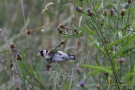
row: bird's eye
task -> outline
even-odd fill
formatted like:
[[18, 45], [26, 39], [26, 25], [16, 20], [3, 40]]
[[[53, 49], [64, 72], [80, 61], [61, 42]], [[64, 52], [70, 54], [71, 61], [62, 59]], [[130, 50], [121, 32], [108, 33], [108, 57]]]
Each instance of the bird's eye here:
[[41, 56], [43, 57], [43, 51], [40, 51]]

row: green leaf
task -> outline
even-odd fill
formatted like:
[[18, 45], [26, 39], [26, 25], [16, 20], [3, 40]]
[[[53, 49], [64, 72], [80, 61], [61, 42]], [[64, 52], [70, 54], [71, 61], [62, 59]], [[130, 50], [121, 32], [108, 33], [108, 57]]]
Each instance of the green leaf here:
[[129, 28], [131, 25], [132, 24], [127, 24], [129, 25], [125, 25], [124, 28], [125, 29]]
[[124, 77], [125, 79], [129, 79], [127, 80], [133, 79], [133, 72], [131, 72], [127, 73]]
[[110, 74], [112, 74], [112, 69], [111, 71], [110, 67], [105, 66], [107, 67], [103, 66], [98, 66], [85, 64], [81, 64], [80, 66], [87, 68], [89, 68], [101, 71], [102, 72], [106, 72]]
[[124, 36], [121, 38], [111, 43], [108, 47], [109, 51], [111, 47], [119, 43], [120, 42], [121, 42], [126, 39], [129, 35], [129, 34], [125, 36]]
[[109, 2], [109, 5], [114, 8], [117, 9], [117, 8], [116, 4], [115, 4], [111, 2]]
[[134, 48], [132, 44], [127, 44], [129, 45], [126, 45], [119, 50], [118, 51], [116, 54], [118, 56], [119, 56], [125, 52]]
[[65, 85], [63, 90], [68, 90], [70, 83], [70, 81], [67, 81]]
[[101, 5], [102, 1], [103, 0], [99, 0], [96, 6], [95, 7], [95, 11], [97, 11]]
[[[103, 56], [106, 56], [106, 52], [104, 51], [103, 50], [100, 46], [95, 43], [93, 45], [103, 54], [105, 55]], [[88, 37], [91, 42], [94, 42], [96, 40], [93, 40], [89, 35]]]
[[88, 30], [90, 34], [91, 33], [94, 37], [96, 34], [96, 33], [90, 29], [87, 25], [84, 25], [87, 30], [87, 32]]
[[94, 70], [90, 72], [85, 75], [88, 76], [94, 75], [100, 73], [100, 70]]
[[129, 37], [127, 42], [125, 43], [127, 44], [132, 43], [135, 38], [135, 34]]
[[95, 33], [92, 31], [88, 29], [85, 29], [80, 27], [79, 30], [89, 35], [94, 35], [95, 37]]
[[90, 46], [96, 44], [97, 41], [95, 40], [93, 41], [88, 45]]
[[34, 75], [34, 71], [32, 67], [30, 66], [31, 67], [27, 67], [27, 68], [29, 72], [29, 73]]

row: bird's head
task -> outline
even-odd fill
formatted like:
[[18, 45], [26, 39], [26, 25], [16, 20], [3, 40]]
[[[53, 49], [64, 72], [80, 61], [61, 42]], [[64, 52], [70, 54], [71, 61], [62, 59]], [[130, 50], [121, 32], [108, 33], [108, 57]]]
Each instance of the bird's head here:
[[44, 50], [40, 51], [37, 55], [38, 56], [42, 56], [43, 57], [47, 54], [48, 50]]

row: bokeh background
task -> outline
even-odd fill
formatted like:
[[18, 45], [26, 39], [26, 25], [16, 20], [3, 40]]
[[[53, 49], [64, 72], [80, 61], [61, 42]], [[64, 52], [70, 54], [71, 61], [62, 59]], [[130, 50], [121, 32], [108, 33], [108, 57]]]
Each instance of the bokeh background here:
[[[75, 9], [75, 5], [71, 3], [66, 0], [23, 0], [23, 9], [21, 0], [15, 0], [11, 1], [7, 0], [0, 0], [0, 27], [1, 29], [8, 41], [8, 43], [4, 40], [2, 33], [0, 36], [0, 58], [1, 62], [2, 62], [9, 67], [11, 63], [11, 56], [9, 52], [8, 46], [9, 42], [13, 42], [16, 46], [16, 50], [17, 50], [24, 53], [24, 57], [26, 57], [22, 59], [27, 62], [27, 64], [32, 66], [34, 70], [35, 74], [35, 76], [37, 72], [42, 78], [43, 83], [44, 82], [45, 86], [50, 87], [53, 82], [55, 81], [57, 85], [57, 80], [53, 80], [55, 76], [59, 78], [59, 76], [66, 77], [63, 82], [59, 82], [59, 88], [63, 87], [67, 80], [71, 78], [70, 74], [72, 73], [72, 69], [73, 70], [78, 66], [80, 62], [77, 62], [84, 58], [80, 56], [78, 57], [76, 55], [76, 59], [75, 63], [77, 64], [73, 64], [73, 61], [66, 62], [58, 64], [52, 64], [52, 65], [50, 72], [46, 72], [45, 59], [37, 56], [37, 53], [41, 50], [54, 48], [57, 44], [63, 40], [62, 35], [59, 34], [56, 29], [57, 28], [59, 24], [67, 24], [67, 27], [72, 28], [73, 25], [78, 26], [79, 19], [79, 15], [76, 13]], [[18, 81], [14, 74], [7, 70], [7, 68], [1, 64], [0, 65], [0, 90], [11, 90], [18, 89], [19, 85], [18, 86]], [[73, 38], [69, 40], [62, 46], [58, 49], [71, 54], [75, 54], [84, 55], [82, 54], [84, 48], [83, 46], [76, 48], [76, 45], [80, 45], [81, 41], [78, 39]], [[20, 77], [19, 76], [22, 86], [22, 90], [29, 90], [29, 83]], [[50, 5], [49, 10], [48, 10], [43, 14], [41, 14], [41, 13], [45, 6], [48, 2], [52, 2], [55, 4], [51, 6]], [[22, 67], [20, 70], [19, 64], [18, 66], [19, 61], [15, 61], [18, 73], [21, 74], [23, 69]], [[26, 29], [31, 32], [30, 33], [30, 34], [26, 33]], [[41, 32], [42, 28], [44, 31], [44, 33]], [[22, 8], [24, 11], [24, 15], [23, 17], [23, 13]], [[69, 74], [67, 77], [66, 74]], [[14, 85], [15, 80], [16, 84]], [[75, 49], [77, 49], [77, 53]], [[25, 76], [29, 76], [29, 74]], [[35, 90], [38, 89], [37, 87]], [[77, 3], [77, 1], [74, 2]]]
[[[64, 87], [69, 81], [72, 82], [70, 86], [71, 90], [79, 90], [83, 89], [79, 87], [78, 84], [80, 81], [86, 78], [84, 75], [91, 70], [83, 69], [83, 74], [79, 75], [76, 72], [76, 68], [78, 68], [80, 64], [84, 63], [91, 64], [96, 61], [92, 60], [96, 58], [97, 51], [93, 46], [89, 46], [90, 42], [87, 40], [86, 36], [79, 38], [72, 38], [68, 40], [65, 44], [59, 47], [59, 50], [66, 52], [70, 54], [76, 55], [76, 60], [74, 61], [69, 61], [61, 63], [55, 63], [51, 64], [51, 68], [50, 71], [46, 71], [45, 60], [44, 58], [36, 56], [38, 52], [44, 49], [49, 49], [53, 48], [64, 39], [63, 36], [58, 33], [56, 29], [57, 28], [59, 24], [67, 24], [66, 27], [71, 28], [75, 27], [79, 27], [79, 23], [80, 17], [79, 13], [75, 11], [75, 5], [81, 6], [82, 4], [84, 9], [84, 10], [90, 7], [86, 1], [88, 0], [72, 0], [75, 4], [72, 3], [67, 0], [23, 0], [23, 2], [20, 1], [22, 0], [0, 0], [0, 27], [6, 38], [7, 38], [8, 42], [5, 39], [1, 33], [0, 34], [0, 61], [4, 63], [6, 66], [10, 67], [11, 61], [11, 55], [9, 52], [8, 46], [10, 42], [13, 42], [16, 46], [16, 50], [20, 51], [23, 55], [23, 59], [22, 62], [25, 62], [27, 66], [25, 66], [29, 69], [30, 65], [33, 69], [33, 72], [36, 77], [40, 77], [41, 80], [47, 89], [48, 90], [63, 90]], [[0, 65], [0, 90], [21, 90], [17, 88], [19, 87], [18, 81], [19, 83], [20, 81], [22, 90], [33, 90], [29, 87], [33, 86], [33, 85], [29, 83], [24, 79], [20, 77], [19, 76], [19, 81], [16, 76], [16, 75], [10, 72], [6, 67], [1, 64]], [[24, 75], [27, 77], [30, 77], [28, 73], [27, 73], [25, 69], [20, 67], [20, 62], [15, 59], [17, 57], [14, 57], [17, 70], [19, 74]], [[117, 2], [117, 0], [103, 0], [106, 7], [103, 8], [108, 9], [109, 9], [113, 6], [108, 2], [110, 1]], [[51, 6], [49, 8], [44, 14], [41, 14], [41, 13], [45, 6], [45, 5], [50, 2], [51, 2], [55, 3]], [[93, 84], [94, 80], [95, 77], [89, 77], [86, 81], [87, 85], [89, 85]], [[99, 9], [101, 10], [98, 10], [97, 14], [101, 19], [103, 9]], [[123, 3], [127, 0], [123, 0], [121, 6], [122, 4], [124, 8], [125, 3]], [[93, 0], [94, 4], [97, 4], [98, 0]], [[35, 87], [34, 90], [40, 90], [39, 88]], [[83, 19], [81, 23], [82, 23], [86, 22]], [[40, 32], [43, 28], [44, 32]], [[29, 33], [25, 32], [29, 30]], [[91, 90], [95, 88], [91, 87]], [[82, 3], [80, 2], [83, 1]], [[13, 83], [16, 82], [15, 84]]]

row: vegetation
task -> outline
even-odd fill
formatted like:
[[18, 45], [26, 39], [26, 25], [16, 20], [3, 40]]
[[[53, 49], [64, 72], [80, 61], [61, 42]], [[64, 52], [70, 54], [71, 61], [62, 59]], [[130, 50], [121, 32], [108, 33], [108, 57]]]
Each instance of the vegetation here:
[[[0, 33], [1, 38], [0, 41], [0, 46], [1, 44], [0, 53], [0, 90], [134, 90], [135, 88], [135, 63], [134, 59], [135, 49], [135, 28], [134, 23], [135, 25], [134, 17], [135, 19], [134, 0], [52, 0], [52, 2], [47, 0], [35, 0], [31, 1], [27, 0], [16, 0], [12, 1], [2, 0], [0, 2], [0, 28], [1, 26]], [[38, 57], [37, 55], [40, 51], [45, 49], [50, 51], [48, 52], [54, 55], [58, 49], [59, 50], [70, 54], [74, 54], [76, 58], [76, 61], [71, 60], [60, 63], [52, 63], [49, 61], [42, 57]]]

